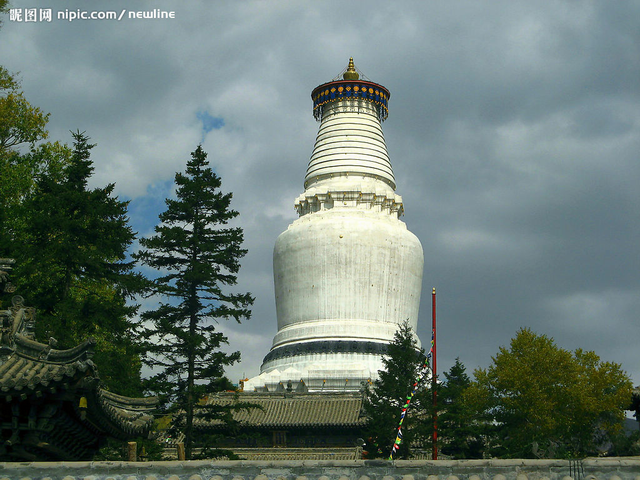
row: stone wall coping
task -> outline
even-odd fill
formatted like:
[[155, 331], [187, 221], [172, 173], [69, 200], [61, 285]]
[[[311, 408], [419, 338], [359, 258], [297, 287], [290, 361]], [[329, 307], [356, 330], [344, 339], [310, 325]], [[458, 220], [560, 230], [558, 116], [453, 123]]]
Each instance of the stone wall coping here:
[[517, 459], [453, 460], [400, 460], [392, 462], [381, 460], [357, 460], [347, 461], [315, 460], [289, 461], [172, 461], [146, 462], [46, 462], [0, 463], [0, 480], [228, 480], [571, 480], [640, 480], [640, 457], [616, 457], [612, 458], [589, 458], [582, 460], [539, 460]]

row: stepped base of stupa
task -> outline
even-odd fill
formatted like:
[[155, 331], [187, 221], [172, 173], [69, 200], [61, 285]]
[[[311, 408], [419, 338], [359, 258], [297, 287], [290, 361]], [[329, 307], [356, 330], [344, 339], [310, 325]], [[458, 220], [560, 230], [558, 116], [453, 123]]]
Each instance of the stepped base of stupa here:
[[[285, 390], [317, 392], [324, 391], [360, 391], [364, 384], [378, 378], [377, 371], [382, 369], [381, 352], [373, 353], [332, 352], [331, 354], [312, 354], [276, 359], [270, 362], [267, 360], [263, 366], [263, 373], [244, 382], [244, 392], [263, 391], [273, 392]], [[382, 351], [385, 346], [381, 343], [378, 349]]]

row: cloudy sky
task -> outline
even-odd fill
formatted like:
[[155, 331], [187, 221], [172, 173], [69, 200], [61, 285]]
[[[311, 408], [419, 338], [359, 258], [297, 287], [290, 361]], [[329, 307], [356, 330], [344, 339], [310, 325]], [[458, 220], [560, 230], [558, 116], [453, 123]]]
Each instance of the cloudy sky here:
[[[115, 181], [117, 195], [130, 201], [131, 224], [140, 235], [149, 235], [172, 187], [174, 172], [183, 170], [191, 152], [201, 142], [226, 191], [232, 191], [249, 254], [244, 259], [238, 291], [251, 291], [256, 298], [252, 319], [241, 325], [221, 324], [234, 349], [242, 351], [243, 362], [228, 372], [233, 380], [256, 374], [276, 332], [271, 256], [275, 239], [296, 217], [292, 202], [303, 190], [303, 178], [317, 131], [310, 95], [313, 88], [339, 75], [352, 55], [360, 72], [391, 90], [390, 116], [383, 126], [398, 186], [406, 207], [405, 222], [424, 244], [425, 265], [419, 334], [425, 344], [429, 342], [431, 289], [437, 287], [439, 370], [448, 369], [459, 356], [469, 370], [490, 365], [491, 357], [523, 326], [553, 337], [562, 348], [595, 350], [603, 359], [621, 363], [636, 384], [640, 383], [640, 23], [640, 3], [631, 1], [423, 1], [407, 2], [331, 0], [188, 1], [89, 1], [11, 0], [14, 8], [52, 9], [52, 22], [17, 22], [6, 16], [0, 34], [0, 64], [20, 74], [27, 99], [51, 114], [50, 139], [70, 142], [70, 130], [85, 130], [96, 144], [94, 187]], [[62, 20], [79, 11], [124, 11], [123, 20]], [[155, 9], [176, 12], [173, 19], [128, 19], [128, 12]]]

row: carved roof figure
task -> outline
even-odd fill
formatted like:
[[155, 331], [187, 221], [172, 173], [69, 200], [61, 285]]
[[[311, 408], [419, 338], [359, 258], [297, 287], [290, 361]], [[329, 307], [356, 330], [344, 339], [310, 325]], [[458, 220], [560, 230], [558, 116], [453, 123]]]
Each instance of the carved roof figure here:
[[13, 291], [13, 287], [9, 281], [9, 274], [15, 261], [16, 260], [4, 258], [0, 258], [0, 293], [5, 292], [5, 291], [9, 292]]

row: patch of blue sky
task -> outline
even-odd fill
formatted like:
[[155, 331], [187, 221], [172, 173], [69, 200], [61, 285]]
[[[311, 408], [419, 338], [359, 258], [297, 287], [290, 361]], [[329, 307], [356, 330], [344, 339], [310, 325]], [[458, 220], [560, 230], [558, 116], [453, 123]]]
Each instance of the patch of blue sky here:
[[[130, 248], [128, 259], [131, 259], [130, 254], [138, 251], [140, 247], [138, 241], [142, 237], [154, 234], [154, 227], [160, 223], [159, 215], [167, 209], [165, 199], [173, 197], [174, 182], [173, 178], [153, 184], [147, 187], [147, 191], [145, 195], [131, 199], [128, 208], [128, 213], [131, 227], [136, 234], [136, 239]], [[160, 276], [160, 272], [138, 263], [135, 270], [141, 273], [148, 278], [152, 279]]]
[[220, 117], [215, 117], [210, 115], [208, 111], [200, 111], [196, 113], [196, 117], [199, 119], [202, 124], [202, 138], [201, 140], [203, 143], [207, 133], [215, 129], [221, 129], [225, 124], [224, 119]]
[[173, 192], [174, 182], [173, 178], [148, 186], [146, 195], [137, 197], [130, 201], [128, 211], [131, 225], [138, 237], [148, 235], [153, 232], [153, 228], [159, 223], [159, 215], [166, 210], [166, 206], [165, 199], [171, 197]]

